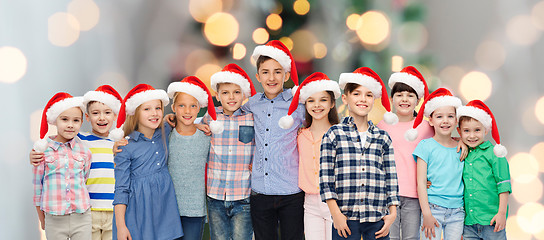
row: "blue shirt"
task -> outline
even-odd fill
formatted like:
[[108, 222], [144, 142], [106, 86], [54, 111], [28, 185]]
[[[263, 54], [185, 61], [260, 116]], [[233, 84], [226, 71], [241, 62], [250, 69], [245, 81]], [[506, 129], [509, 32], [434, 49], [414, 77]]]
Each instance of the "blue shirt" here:
[[464, 163], [460, 161], [460, 153], [457, 153], [457, 147], [449, 148], [442, 145], [432, 138], [428, 138], [421, 141], [417, 146], [413, 153], [414, 159], [420, 158], [427, 163], [427, 179], [431, 182], [431, 186], [427, 191], [429, 202], [447, 208], [458, 208], [463, 207], [463, 192], [464, 188], [462, 182], [463, 167]]
[[303, 123], [305, 108], [303, 104], [299, 104], [297, 110], [291, 115], [294, 119], [294, 123], [292, 127], [288, 129], [284, 129], [280, 128], [278, 123], [280, 118], [287, 115], [292, 96], [291, 89], [286, 89], [273, 99], [268, 99], [264, 93], [258, 93], [249, 99], [242, 109], [253, 113], [254, 120], [256, 149], [253, 161], [251, 180], [251, 186], [252, 190], [260, 194], [273, 195], [288, 195], [300, 192], [301, 190], [298, 186], [298, 161], [297, 136], [298, 130]]

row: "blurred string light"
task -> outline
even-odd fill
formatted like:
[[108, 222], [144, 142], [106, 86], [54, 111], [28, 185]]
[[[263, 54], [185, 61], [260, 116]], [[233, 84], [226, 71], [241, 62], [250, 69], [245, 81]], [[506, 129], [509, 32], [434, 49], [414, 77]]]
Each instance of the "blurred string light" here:
[[23, 52], [17, 48], [10, 46], [4, 46], [0, 48], [0, 82], [5, 83], [14, 83], [18, 81], [26, 74], [27, 70], [27, 63], [28, 65], [27, 59]]
[[402, 57], [400, 56], [392, 56], [392, 59], [391, 64], [392, 68], [391, 71], [394, 72], [400, 72], [402, 70], [403, 66], [403, 61], [404, 61]]
[[537, 100], [535, 107], [535, 111], [534, 109], [535, 115], [536, 117], [541, 124], [544, 124], [544, 96]]
[[292, 39], [289, 37], [282, 37], [278, 40], [280, 41], [291, 51], [293, 48], [293, 44], [294, 44]]
[[293, 8], [296, 14], [300, 15], [304, 15], [308, 13], [310, 9], [310, 3], [306, 0], [296, 0], [293, 5]]
[[531, 19], [536, 28], [542, 31], [544, 31], [544, 1], [541, 1], [534, 5], [533, 9], [532, 7]]
[[263, 44], [267, 42], [269, 38], [269, 34], [266, 29], [262, 28], [258, 28], [254, 30], [252, 36], [253, 41], [257, 44]]
[[190, 0], [189, 3], [189, 11], [191, 15], [195, 20], [196, 21], [203, 23], [205, 23], [210, 16], [214, 14], [222, 11], [223, 6], [223, 2], [220, 0]]
[[530, 154], [536, 159], [539, 164], [539, 171], [542, 173], [544, 173], [544, 142], [540, 142], [536, 144], [530, 149]]
[[538, 178], [534, 178], [534, 179], [528, 182], [512, 181], [512, 195], [517, 202], [523, 204], [531, 202], [535, 202], [542, 198], [543, 191], [543, 187], [542, 183]]
[[539, 170], [539, 164], [534, 156], [528, 153], [520, 152], [511, 157], [509, 161], [510, 169], [511, 179], [515, 181], [519, 181], [521, 183], [528, 183], [534, 180], [538, 176]]
[[232, 43], [238, 37], [239, 31], [239, 24], [235, 17], [228, 13], [219, 12], [210, 16], [206, 21], [204, 25], [204, 34], [207, 40], [212, 44], [218, 46], [226, 46]]
[[518, 209], [517, 214], [517, 221], [522, 230], [526, 232], [531, 234], [535, 234], [540, 232], [544, 230], [544, 224], [542, 224], [544, 221], [544, 206], [538, 203], [532, 202], [534, 203], [528, 203], [523, 205]]
[[483, 41], [478, 47], [475, 53], [475, 59], [478, 65], [483, 68], [492, 71], [499, 69], [504, 63], [506, 58], [506, 52], [503, 46], [499, 43], [495, 41]]
[[204, 82], [212, 94], [216, 94], [215, 93], [212, 89], [210, 83], [210, 79], [213, 74], [218, 72], [221, 71], [221, 67], [217, 65], [213, 64], [205, 64], [200, 67], [197, 70], [194, 75]]
[[[517, 119], [522, 122], [521, 123], [526, 133], [533, 136], [540, 136], [544, 135], [544, 124], [541, 123], [537, 118], [535, 114], [535, 109], [532, 107], [526, 107], [528, 108], [521, 109], [519, 110], [523, 111], [522, 115]], [[524, 106], [529, 106], [529, 104], [534, 104], [534, 101], [527, 99], [526, 98], [526, 102]]]
[[317, 37], [310, 31], [302, 29], [303, 30], [298, 30], [292, 33], [290, 37], [293, 41], [293, 48], [291, 52], [295, 60], [301, 62], [308, 62], [314, 58], [314, 46], [318, 41]]
[[100, 10], [96, 3], [92, 0], [72, 0], [68, 5], [68, 13], [71, 14], [77, 18], [80, 24], [80, 31], [88, 31], [95, 27], [99, 21], [100, 15]]
[[521, 227], [518, 222], [518, 217], [513, 214], [512, 214], [507, 218], [506, 225], [506, 234], [508, 239], [523, 240], [531, 240], [531, 234], [528, 233], [524, 231]]
[[488, 76], [484, 73], [476, 71], [472, 71], [465, 75], [461, 80], [459, 87], [461, 94], [466, 101], [470, 101], [476, 99], [480, 99], [478, 100], [484, 101], [491, 95], [492, 89], [492, 83]]
[[69, 13], [61, 12], [57, 12], [48, 18], [48, 38], [51, 43], [56, 46], [66, 47], [71, 45], [77, 41], [79, 37], [80, 33], [80, 24], [76, 17]]
[[279, 14], [271, 13], [266, 19], [266, 24], [269, 29], [273, 30], [277, 30], [281, 28], [282, 26], [282, 19]]
[[417, 53], [421, 51], [427, 44], [428, 40], [428, 32], [426, 28], [422, 23], [413, 21], [404, 23], [399, 27], [398, 32], [398, 41], [399, 45], [404, 51], [412, 53]]
[[185, 71], [190, 75], [194, 75], [197, 71], [199, 67], [208, 63], [212, 63], [216, 64], [217, 62], [216, 58], [215, 57], [211, 51], [203, 49], [195, 49], [187, 55], [185, 63]]
[[[446, 67], [439, 72], [439, 76], [442, 82], [449, 83], [458, 83], [466, 73], [464, 69], [458, 66], [452, 65]], [[429, 84], [429, 90], [438, 88], [439, 87], [431, 86]]]
[[515, 44], [523, 46], [528, 46], [534, 44], [540, 37], [541, 33], [535, 26], [532, 21], [530, 16], [524, 15], [518, 15], [509, 20], [506, 26], [506, 34], [509, 39]]
[[320, 59], [324, 58], [327, 54], [327, 48], [325, 44], [321, 43], [317, 42], [319, 43], [315, 43], [313, 47], [314, 51], [314, 56], [316, 59]]
[[236, 43], [233, 47], [232, 49], [233, 59], [238, 60], [240, 60], [244, 58], [246, 54], [246, 48], [243, 44], [239, 43]]
[[391, 25], [389, 20], [385, 14], [381, 12], [375, 11], [367, 11], [359, 18], [356, 29], [356, 33], [359, 38], [363, 44], [368, 50], [375, 51], [381, 51], [385, 46], [385, 42], [388, 38], [390, 34], [390, 29]]
[[121, 96], [125, 96], [131, 88], [132, 87], [126, 76], [120, 73], [116, 72], [103, 72], [95, 81], [95, 82], [94, 86], [97, 87], [106, 84], [110, 85], [119, 92]]
[[349, 15], [346, 19], [346, 26], [351, 30], [355, 30], [357, 29], [357, 25], [360, 17], [362, 17], [359, 15], [354, 13], [354, 14]]

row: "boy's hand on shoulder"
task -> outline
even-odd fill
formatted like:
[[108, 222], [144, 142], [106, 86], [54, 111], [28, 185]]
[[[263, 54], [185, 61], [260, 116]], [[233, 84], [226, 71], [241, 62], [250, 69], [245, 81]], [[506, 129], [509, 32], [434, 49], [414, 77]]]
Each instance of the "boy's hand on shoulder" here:
[[120, 152], [122, 152], [122, 150], [117, 147], [124, 146], [126, 146], [128, 144], [128, 140], [123, 138], [123, 139], [120, 140], [115, 142], [113, 147], [113, 151], [114, 155]]
[[456, 140], [458, 141], [457, 152], [461, 151], [460, 161], [462, 161], [467, 157], [468, 153], [468, 146], [461, 141], [462, 140]]
[[172, 127], [175, 127], [176, 125], [176, 119], [175, 114], [170, 113], [170, 114], [165, 115], [164, 120], [166, 122]]
[[376, 239], [388, 236], [390, 229], [390, 227], [393, 223], [395, 221], [396, 215], [389, 214], [383, 217], [384, 224], [382, 228], [377, 232], [375, 234]]
[[490, 225], [495, 225], [494, 230], [494, 232], [498, 232], [504, 229], [506, 224], [506, 214], [501, 213], [497, 213], [492, 219], [490, 223]]
[[30, 164], [34, 166], [38, 166], [43, 160], [44, 162], [44, 153], [42, 153], [36, 152], [33, 148], [29, 154]]
[[338, 235], [343, 237], [346, 238], [350, 235], [351, 235], [351, 232], [347, 224], [347, 217], [343, 214], [341, 212], [333, 215], [332, 216], [333, 220], [333, 224], [334, 228], [338, 231]]
[[435, 227], [439, 227], [439, 225], [437, 221], [432, 214], [428, 215], [424, 215], [423, 217], [423, 221], [421, 229], [425, 234], [425, 237], [429, 239], [436, 237], [435, 228]]
[[205, 124], [195, 124], [196, 128], [203, 132], [206, 136], [210, 136], [211, 134], [211, 130], [209, 126]]

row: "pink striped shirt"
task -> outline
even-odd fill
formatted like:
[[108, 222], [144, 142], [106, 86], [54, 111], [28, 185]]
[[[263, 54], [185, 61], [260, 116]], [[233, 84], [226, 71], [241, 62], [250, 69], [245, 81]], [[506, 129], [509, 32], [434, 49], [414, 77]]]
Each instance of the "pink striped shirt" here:
[[33, 168], [34, 180], [33, 178], [34, 192], [33, 202], [35, 206], [39, 206], [44, 212], [54, 215], [64, 215], [72, 213], [83, 213], [90, 208], [90, 199], [85, 183], [90, 171], [91, 157], [91, 151], [85, 147], [78, 138], [74, 138], [70, 141], [66, 143], [57, 142], [53, 140], [54, 137], [47, 138], [48, 143], [48, 147], [44, 152], [45, 161], [41, 164]]

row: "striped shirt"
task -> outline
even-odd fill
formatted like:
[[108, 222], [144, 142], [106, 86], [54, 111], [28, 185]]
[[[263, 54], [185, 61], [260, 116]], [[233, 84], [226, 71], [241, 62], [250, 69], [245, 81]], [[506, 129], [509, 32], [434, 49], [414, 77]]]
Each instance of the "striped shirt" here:
[[387, 132], [378, 128], [370, 121], [368, 123], [369, 127], [366, 133], [366, 141], [362, 141], [352, 117], [345, 117], [341, 123], [333, 126], [324, 135], [322, 140], [320, 162], [320, 192], [322, 200], [335, 199], [341, 211], [348, 219], [363, 222], [376, 222], [380, 220], [387, 214], [389, 205], [399, 205], [398, 187], [392, 142]]
[[114, 157], [112, 149], [114, 144], [114, 142], [109, 139], [100, 137], [87, 132], [78, 134], [78, 136], [86, 147], [92, 152], [92, 160], [89, 177], [86, 182], [91, 202], [91, 210], [96, 211], [113, 211], [113, 205], [112, 205], [114, 197], [115, 182], [114, 173]]
[[[223, 124], [225, 130], [220, 134], [212, 134], [211, 143], [207, 174], [207, 195], [213, 199], [229, 201], [235, 201], [244, 199], [249, 197], [251, 189], [250, 186], [250, 179], [251, 173], [249, 166], [252, 162], [255, 146], [254, 135], [255, 137], [253, 114], [239, 109], [234, 112], [232, 116], [228, 116], [224, 114], [222, 108], [216, 108], [217, 116], [217, 120]], [[206, 115], [203, 119], [204, 123], [208, 124], [211, 120], [210, 116]]]
[[91, 160], [91, 153], [81, 142], [78, 138], [74, 138], [70, 141], [63, 143], [57, 142], [53, 140], [54, 136], [47, 139], [48, 147], [44, 152], [44, 160], [40, 165], [33, 167], [34, 180], [33, 178], [34, 192], [33, 202], [35, 206], [39, 206], [43, 211], [52, 215], [64, 215], [72, 213], [85, 213], [90, 207], [90, 203], [89, 194], [85, 185], [85, 182], [89, 175]]

